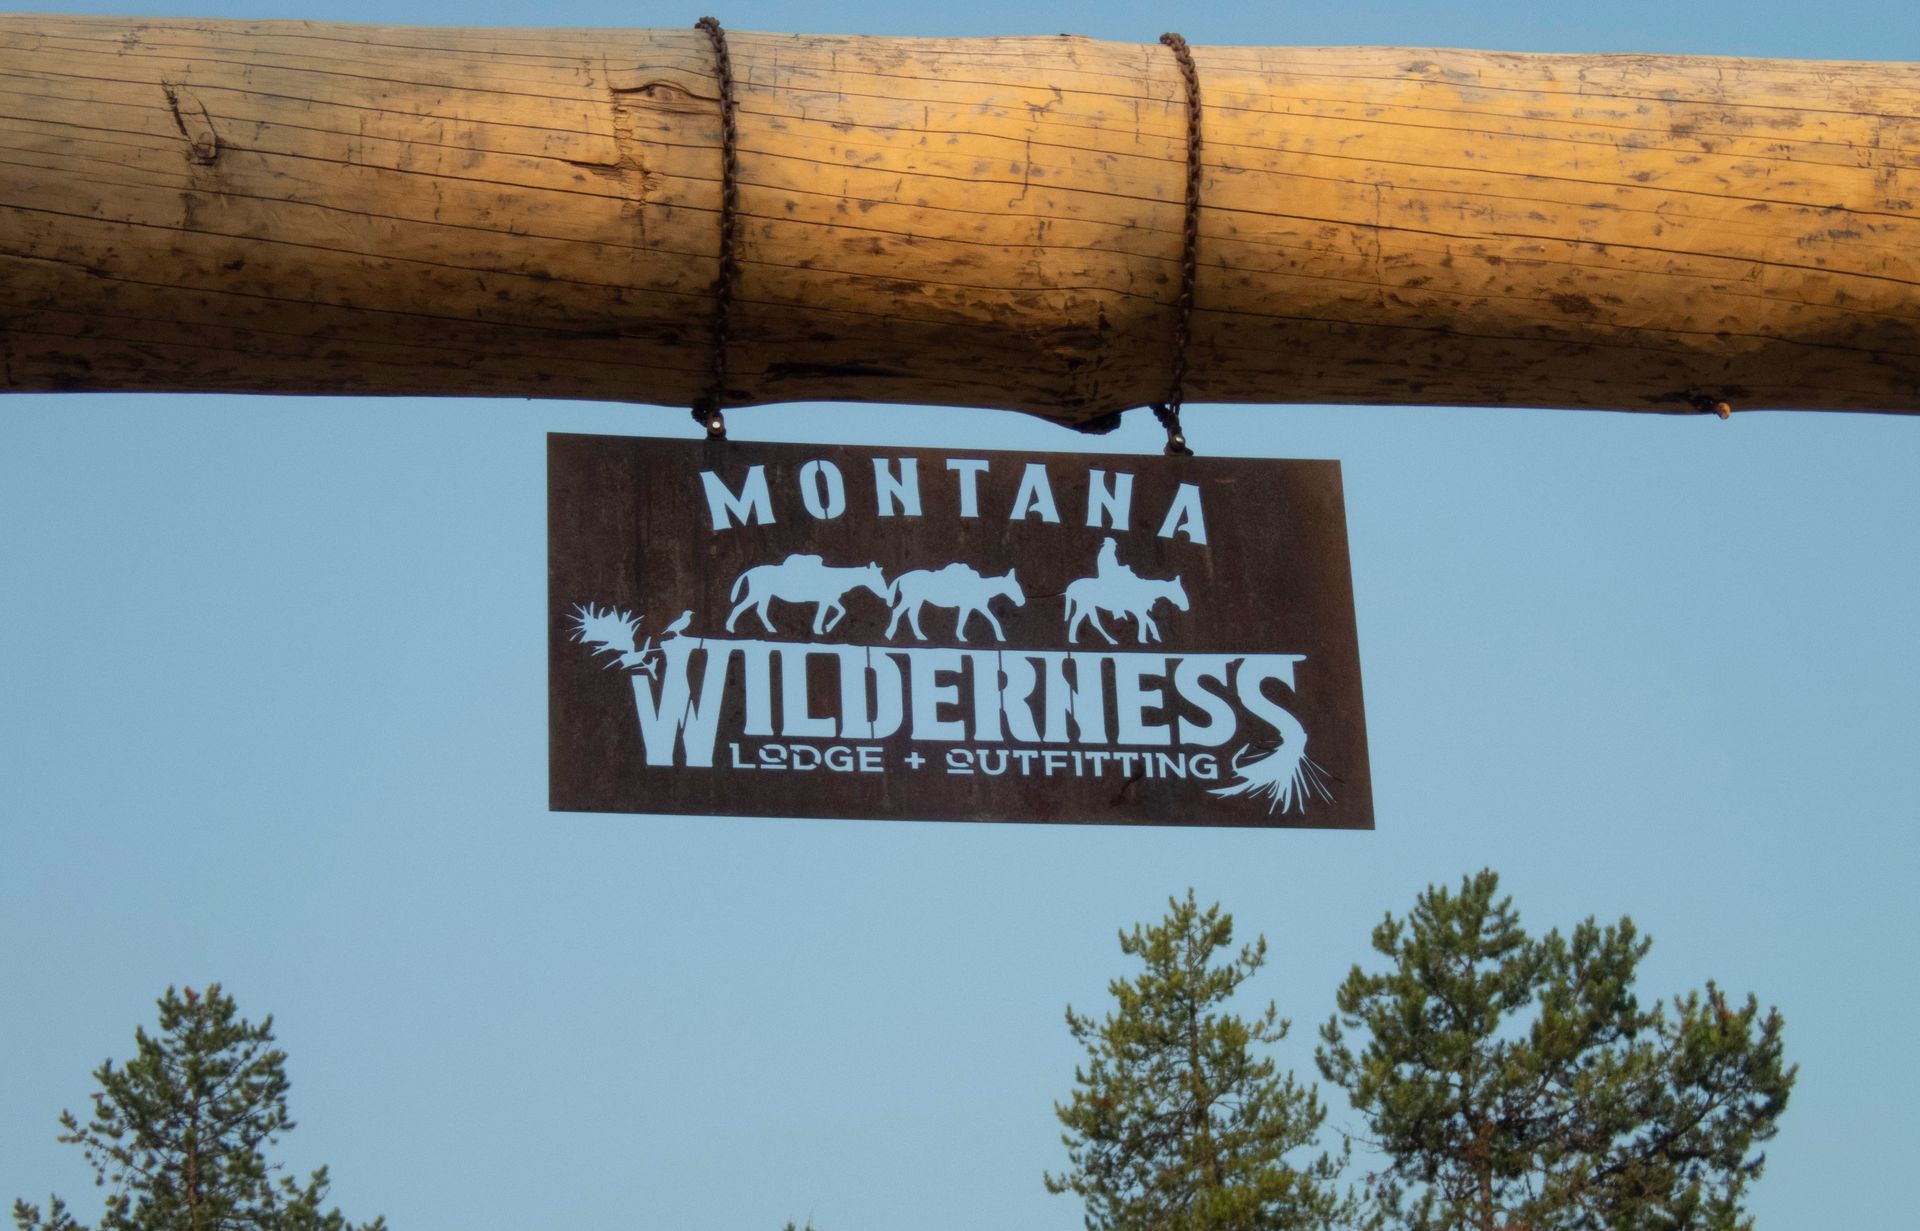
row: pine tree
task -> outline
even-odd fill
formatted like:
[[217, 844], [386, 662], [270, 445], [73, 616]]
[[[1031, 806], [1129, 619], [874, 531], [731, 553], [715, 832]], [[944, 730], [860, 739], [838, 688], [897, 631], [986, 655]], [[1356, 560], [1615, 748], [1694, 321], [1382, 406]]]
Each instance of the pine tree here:
[[[294, 1126], [286, 1104], [285, 1053], [273, 1048], [271, 1016], [256, 1025], [238, 1017], [234, 1001], [215, 984], [201, 994], [169, 988], [159, 1002], [158, 1034], [136, 1028], [136, 1056], [120, 1068], [109, 1059], [92, 1073], [99, 1085], [90, 1119], [83, 1125], [71, 1112], [62, 1112], [60, 1141], [81, 1146], [101, 1185], [110, 1187], [99, 1231], [385, 1231], [383, 1218], [356, 1229], [336, 1210], [322, 1212], [329, 1185], [324, 1166], [299, 1185], [267, 1160], [265, 1151]], [[87, 1231], [56, 1195], [43, 1218], [40, 1208], [17, 1200], [13, 1214], [20, 1231]]]
[[[1666, 1007], [1642, 1008], [1632, 990], [1638, 963], [1651, 946], [1627, 918], [1603, 928], [1589, 918], [1569, 936], [1529, 937], [1491, 870], [1464, 879], [1457, 894], [1430, 886], [1403, 922], [1389, 914], [1371, 938], [1389, 968], [1369, 974], [1356, 965], [1337, 993], [1338, 1014], [1323, 1027], [1318, 1059], [1323, 1076], [1345, 1088], [1389, 1163], [1367, 1186], [1373, 1225], [1421, 1231], [1730, 1231], [1751, 1226], [1741, 1200], [1765, 1164], [1755, 1146], [1773, 1137], [1797, 1073], [1783, 1063], [1781, 1016], [1749, 999], [1735, 1008], [1712, 982]], [[1346, 1041], [1350, 1031], [1366, 1040], [1357, 1053]]]
[[1274, 1060], [1255, 1051], [1283, 1040], [1289, 1030], [1272, 1003], [1251, 1023], [1220, 1008], [1265, 963], [1265, 937], [1216, 964], [1214, 955], [1232, 944], [1232, 918], [1215, 905], [1201, 912], [1190, 889], [1160, 924], [1119, 934], [1121, 950], [1145, 964], [1137, 978], [1109, 983], [1117, 1007], [1100, 1022], [1067, 1009], [1067, 1027], [1090, 1054], [1068, 1105], [1055, 1105], [1073, 1170], [1043, 1177], [1050, 1192], [1074, 1192], [1085, 1198], [1087, 1231], [1290, 1231], [1329, 1225], [1346, 1207], [1332, 1186], [1340, 1164], [1325, 1153], [1297, 1168], [1286, 1157], [1313, 1144], [1325, 1114], [1312, 1091], [1277, 1073]]

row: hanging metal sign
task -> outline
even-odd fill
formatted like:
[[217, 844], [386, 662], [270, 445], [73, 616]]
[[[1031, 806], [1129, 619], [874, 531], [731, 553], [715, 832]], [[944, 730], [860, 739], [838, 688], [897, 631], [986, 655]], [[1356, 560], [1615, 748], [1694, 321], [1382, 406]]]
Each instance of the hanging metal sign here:
[[945, 820], [1372, 828], [1372, 805], [1339, 463], [692, 442], [557, 434], [549, 437], [550, 799], [553, 810]]

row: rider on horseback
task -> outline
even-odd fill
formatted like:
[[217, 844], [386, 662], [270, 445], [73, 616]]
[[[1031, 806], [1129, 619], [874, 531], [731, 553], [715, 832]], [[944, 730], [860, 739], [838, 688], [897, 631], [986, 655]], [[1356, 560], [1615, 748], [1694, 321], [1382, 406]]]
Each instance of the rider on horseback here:
[[1105, 538], [1099, 551], [1096, 563], [1096, 577], [1103, 582], [1124, 579], [1137, 579], [1137, 574], [1132, 567], [1120, 564], [1118, 560], [1116, 540], [1110, 536]]

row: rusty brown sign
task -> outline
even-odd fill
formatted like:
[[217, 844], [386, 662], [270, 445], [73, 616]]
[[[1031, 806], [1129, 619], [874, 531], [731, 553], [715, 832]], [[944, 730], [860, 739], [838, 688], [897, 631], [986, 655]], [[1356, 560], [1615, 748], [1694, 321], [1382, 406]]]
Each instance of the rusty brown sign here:
[[549, 438], [550, 795], [553, 810], [766, 816], [1372, 828], [1372, 804], [1339, 464], [1334, 462], [854, 448], [553, 434]]

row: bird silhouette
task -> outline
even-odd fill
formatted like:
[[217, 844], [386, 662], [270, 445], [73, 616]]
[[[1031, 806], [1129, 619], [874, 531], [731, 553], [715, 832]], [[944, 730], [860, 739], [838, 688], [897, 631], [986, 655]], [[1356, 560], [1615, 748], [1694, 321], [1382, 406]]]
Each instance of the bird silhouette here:
[[693, 610], [685, 610], [678, 618], [668, 625], [662, 634], [662, 638], [675, 637], [682, 635], [691, 624], [694, 614]]

